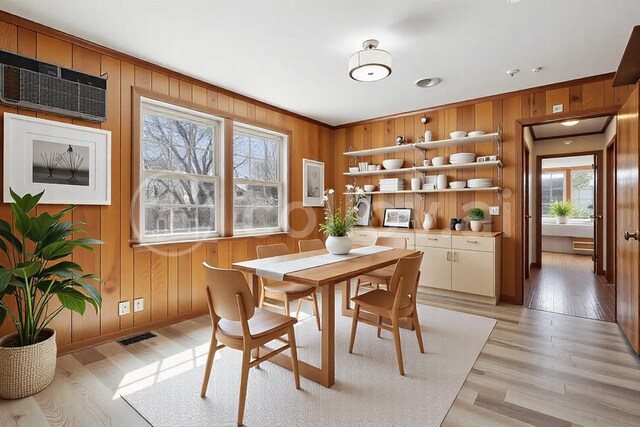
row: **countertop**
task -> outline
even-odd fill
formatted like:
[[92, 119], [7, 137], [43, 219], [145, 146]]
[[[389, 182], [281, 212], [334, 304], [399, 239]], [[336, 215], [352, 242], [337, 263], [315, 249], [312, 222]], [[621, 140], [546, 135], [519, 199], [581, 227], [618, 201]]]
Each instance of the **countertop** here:
[[491, 237], [497, 237], [504, 233], [500, 231], [483, 232], [463, 231], [458, 231], [447, 229], [436, 229], [432, 230], [399, 228], [385, 227], [354, 227], [353, 231], [356, 232], [360, 230], [368, 230], [382, 232], [400, 232], [422, 234], [435, 234], [459, 236]]

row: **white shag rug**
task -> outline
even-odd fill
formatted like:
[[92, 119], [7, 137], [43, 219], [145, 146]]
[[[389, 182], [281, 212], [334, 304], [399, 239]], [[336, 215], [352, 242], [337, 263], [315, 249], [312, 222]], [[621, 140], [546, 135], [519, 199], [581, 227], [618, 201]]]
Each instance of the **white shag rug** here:
[[[375, 327], [359, 323], [353, 355], [348, 353], [351, 318], [340, 315], [336, 306], [336, 383], [330, 390], [301, 376], [301, 390], [295, 390], [292, 372], [269, 362], [250, 370], [244, 422], [248, 426], [437, 426], [441, 424], [495, 325], [495, 320], [487, 318], [419, 304], [419, 314], [425, 349], [424, 355], [419, 352], [414, 331], [400, 330], [406, 377], [399, 376], [391, 332], [382, 330], [382, 339], [377, 339]], [[158, 374], [146, 381], [149, 385], [139, 391], [120, 389], [122, 397], [154, 427], [228, 426], [236, 425], [241, 364], [241, 352], [225, 348], [217, 352], [206, 399], [199, 398], [208, 343], [200, 332], [201, 345], [192, 350], [189, 363], [180, 363], [176, 374], [170, 374], [171, 364], [167, 359], [166, 370], [160, 365]], [[313, 317], [307, 317], [295, 327], [299, 359], [320, 366], [320, 336]]]

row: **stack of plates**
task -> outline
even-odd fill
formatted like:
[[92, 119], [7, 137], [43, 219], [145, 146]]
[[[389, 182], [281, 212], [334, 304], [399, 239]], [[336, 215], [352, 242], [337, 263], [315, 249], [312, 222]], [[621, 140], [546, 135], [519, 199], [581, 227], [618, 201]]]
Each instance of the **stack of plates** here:
[[400, 191], [404, 190], [404, 180], [397, 178], [392, 178], [388, 179], [380, 179], [379, 182], [380, 192], [390, 191]]
[[465, 188], [467, 183], [464, 181], [456, 181], [449, 183], [450, 188], [453, 189], [458, 189]]
[[474, 179], [469, 179], [467, 182], [467, 186], [470, 188], [484, 188], [491, 187], [493, 186], [492, 179], [490, 178], [478, 178]]
[[476, 157], [475, 153], [455, 153], [450, 155], [450, 163], [455, 165], [456, 164], [460, 164], [471, 163], [475, 162], [476, 158]]

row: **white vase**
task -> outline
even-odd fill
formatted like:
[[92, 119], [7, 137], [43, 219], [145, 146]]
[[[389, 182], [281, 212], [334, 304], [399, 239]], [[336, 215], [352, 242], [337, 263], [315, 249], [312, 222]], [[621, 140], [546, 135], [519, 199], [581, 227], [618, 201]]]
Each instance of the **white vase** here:
[[480, 232], [482, 231], [484, 226], [484, 222], [482, 221], [472, 221], [474, 220], [470, 221], [470, 227], [472, 231], [476, 232]]
[[429, 213], [425, 213], [424, 216], [423, 227], [425, 230], [429, 230], [435, 227], [435, 219], [433, 215]]
[[567, 216], [556, 216], [556, 220], [557, 224], [566, 224], [568, 219]]
[[352, 242], [349, 236], [338, 237], [332, 236], [328, 236], [328, 237], [325, 243], [327, 249], [329, 253], [337, 255], [341, 255], [348, 254], [352, 248]]

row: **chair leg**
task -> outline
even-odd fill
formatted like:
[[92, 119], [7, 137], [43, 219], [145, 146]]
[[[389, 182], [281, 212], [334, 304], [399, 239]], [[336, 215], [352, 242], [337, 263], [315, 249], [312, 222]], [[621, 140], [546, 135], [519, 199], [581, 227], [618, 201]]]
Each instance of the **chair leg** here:
[[296, 317], [297, 320], [299, 317], [300, 310], [301, 308], [301, 304], [302, 298], [299, 298], [297, 301]]
[[423, 341], [417, 312], [417, 308], [416, 310], [415, 306], [412, 315], [412, 319], [413, 321], [420, 352], [424, 353]]
[[360, 284], [360, 280], [358, 277], [356, 280], [355, 292], [355, 296], [358, 296], [359, 294]]
[[321, 324], [319, 311], [316, 291], [314, 291], [311, 295], [312, 297], [313, 309], [316, 320], [318, 331], [321, 331]]
[[400, 332], [398, 324], [398, 319], [391, 318], [392, 322], [394, 341], [398, 366], [400, 374], [403, 376], [405, 375], [404, 371], [402, 353], [400, 337]]
[[290, 301], [288, 295], [285, 294], [284, 300], [284, 304], [285, 314], [288, 316], [290, 316]]
[[243, 418], [246, 398], [248, 379], [249, 371], [250, 367], [249, 365], [250, 361], [251, 349], [245, 348], [243, 352], [241, 379], [239, 398], [238, 415], [237, 423], [239, 427], [243, 425]]
[[265, 290], [263, 286], [260, 286], [260, 290], [259, 301], [258, 307], [261, 308], [263, 307], [265, 299]]
[[381, 329], [380, 325], [382, 324], [382, 316], [380, 315], [378, 315], [377, 321], [378, 325], [377, 330], [377, 337], [380, 338], [381, 338]]
[[216, 351], [217, 345], [217, 341], [215, 337], [215, 329], [214, 327], [212, 334], [210, 346], [206, 364], [206, 367], [203, 382], [201, 390], [201, 396], [203, 399], [206, 395], [206, 392], [208, 385], [209, 380]]
[[294, 375], [295, 388], [300, 390], [300, 384], [298, 364], [297, 351], [294, 328], [292, 325], [288, 329], [288, 338], [290, 346], [292, 366], [292, 368]]
[[349, 348], [349, 353], [353, 353], [353, 348], [355, 340], [357, 327], [360, 308], [360, 305], [356, 302], [353, 316], [351, 334]]

